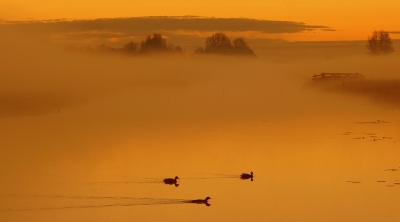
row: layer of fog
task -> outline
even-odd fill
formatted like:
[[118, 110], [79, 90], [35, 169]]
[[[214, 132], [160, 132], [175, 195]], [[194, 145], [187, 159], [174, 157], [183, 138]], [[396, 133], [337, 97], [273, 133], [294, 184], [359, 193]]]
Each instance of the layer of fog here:
[[[265, 111], [280, 113], [297, 107], [305, 84], [310, 81], [312, 75], [322, 72], [358, 72], [366, 75], [368, 79], [400, 79], [400, 65], [397, 61], [399, 55], [377, 57], [364, 54], [334, 58], [303, 53], [298, 56], [290, 55], [281, 59], [283, 55], [269, 56], [262, 56], [253, 61], [222, 57], [203, 57], [199, 58], [187, 56], [182, 58], [154, 57], [95, 56], [67, 53], [62, 45], [52, 44], [49, 40], [38, 36], [27, 39], [17, 35], [4, 35], [1, 40], [1, 56], [3, 63], [0, 69], [2, 79], [0, 87], [0, 118], [16, 116], [27, 116], [44, 115], [78, 107], [84, 107], [89, 103], [102, 101], [108, 99], [121, 101], [119, 109], [132, 109], [136, 112], [151, 113], [155, 115], [165, 115], [170, 112], [173, 118], [189, 115], [194, 115], [229, 116], [240, 111], [246, 116]], [[290, 99], [290, 104], [280, 110], [275, 106], [285, 98]], [[394, 95], [391, 100], [396, 100], [398, 96]]]
[[266, 123], [273, 126], [281, 123], [330, 116], [334, 119], [343, 116], [351, 116], [351, 121], [365, 121], [369, 118], [381, 119], [381, 114], [386, 113], [387, 107], [370, 101], [370, 96], [350, 96], [340, 93], [329, 94], [306, 87], [312, 76], [321, 72], [359, 72], [371, 79], [399, 79], [400, 67], [397, 56], [371, 57], [364, 54], [357, 56], [328, 59], [324, 56], [319, 57], [302, 55], [278, 61], [273, 57], [260, 57], [255, 60], [244, 60], [226, 57], [186, 57], [180, 58], [150, 57], [94, 56], [64, 52], [64, 46], [52, 44], [50, 40], [39, 36], [3, 35], [1, 39], [0, 94], [0, 160], [3, 169], [13, 169], [2, 171], [3, 178], [10, 178], [8, 185], [12, 188], [24, 185], [28, 171], [38, 165], [54, 166], [49, 162], [68, 161], [68, 166], [72, 166], [76, 162], [107, 160], [86, 157], [111, 150], [130, 140], [139, 139], [147, 143], [160, 137], [165, 138], [169, 135], [173, 138], [179, 137], [180, 132], [197, 129], [212, 130], [221, 126], [242, 127], [248, 122]]

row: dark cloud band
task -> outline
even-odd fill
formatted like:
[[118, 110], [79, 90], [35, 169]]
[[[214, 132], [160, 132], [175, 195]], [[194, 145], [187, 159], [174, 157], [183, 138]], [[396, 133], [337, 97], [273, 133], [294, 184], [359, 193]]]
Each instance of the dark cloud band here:
[[7, 22], [7, 24], [11, 24], [23, 27], [32, 26], [45, 29], [49, 28], [54, 30], [63, 31], [105, 30], [116, 30], [124, 32], [145, 32], [149, 33], [162, 30], [168, 31], [181, 30], [206, 32], [223, 31], [236, 31], [240, 32], [247, 31], [254, 31], [267, 34], [288, 33], [296, 33], [306, 31], [315, 30], [334, 31], [330, 27], [319, 25], [308, 25], [302, 22], [282, 21], [263, 20], [244, 18], [213, 18], [192, 16], [174, 17], [155, 16], [153, 17], [112, 18], [87, 20], [78, 20], [68, 21], [59, 19], [57, 20], [51, 20], [24, 22]]

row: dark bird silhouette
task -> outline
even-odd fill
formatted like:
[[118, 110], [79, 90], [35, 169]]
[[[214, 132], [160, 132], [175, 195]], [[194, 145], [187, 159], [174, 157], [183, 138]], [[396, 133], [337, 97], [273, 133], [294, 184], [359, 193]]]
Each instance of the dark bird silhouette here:
[[252, 182], [253, 180], [253, 172], [250, 173], [252, 174], [243, 173], [241, 174], [240, 179], [244, 180], [247, 179], [251, 179]]
[[205, 199], [199, 199], [193, 200], [189, 200], [188, 203], [200, 204], [204, 204], [208, 206], [212, 205], [208, 203], [208, 200], [211, 199], [208, 195]]
[[164, 183], [167, 184], [171, 185], [175, 185], [176, 187], [180, 185], [178, 184], [177, 183], [177, 179], [179, 179], [179, 177], [177, 176], [174, 178], [168, 178], [164, 179]]

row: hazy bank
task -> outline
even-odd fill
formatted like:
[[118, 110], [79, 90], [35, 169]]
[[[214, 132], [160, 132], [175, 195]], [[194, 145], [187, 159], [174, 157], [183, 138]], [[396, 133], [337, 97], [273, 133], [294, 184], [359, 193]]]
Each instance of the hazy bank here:
[[[34, 32], [27, 37], [31, 29], [9, 31], [0, 37], [0, 45], [3, 49], [0, 53], [3, 63], [0, 69], [2, 80], [0, 84], [0, 117], [39, 115], [48, 114], [83, 106], [94, 101], [100, 101], [111, 97], [130, 94], [125, 99], [128, 106], [144, 113], [155, 113], [162, 109], [179, 116], [184, 116], [188, 113], [207, 113], [213, 116], [225, 116], [232, 109], [242, 110], [242, 115], [261, 113], [265, 110], [278, 113], [283, 112], [298, 103], [304, 84], [310, 80], [312, 75], [322, 72], [358, 72], [366, 75], [368, 79], [400, 79], [399, 52], [389, 56], [370, 56], [365, 53], [363, 43], [345, 42], [298, 42], [290, 43], [283, 41], [273, 42], [252, 46], [260, 58], [253, 60], [212, 56], [192, 56], [188, 54], [182, 57], [159, 56], [153, 57], [95, 56], [65, 52], [65, 43], [55, 42], [46, 33]], [[283, 98], [290, 98], [293, 103], [282, 109], [273, 106]], [[397, 91], [384, 92], [394, 94], [386, 97], [392, 101], [397, 99]], [[154, 104], [147, 107], [143, 104]]]

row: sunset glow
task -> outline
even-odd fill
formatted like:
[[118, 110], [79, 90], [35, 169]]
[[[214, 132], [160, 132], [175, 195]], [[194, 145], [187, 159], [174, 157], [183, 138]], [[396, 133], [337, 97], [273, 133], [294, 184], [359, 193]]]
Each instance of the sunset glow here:
[[248, 221], [255, 222], [378, 222], [399, 220], [400, 192], [400, 45], [399, 0], [251, 0], [247, 1], [207, 0], [198, 1], [168, 0], [139, 1], [127, 0], [0, 0], [0, 222], [130, 222], [179, 221], [202, 222]]
[[217, 1], [207, 0], [195, 2], [191, 2], [180, 0], [165, 1], [161, 0], [151, 1], [104, 0], [70, 1], [65, 0], [59, 1], [40, 0], [34, 1], [27, 1], [18, 0], [12, 1], [0, 2], [0, 11], [1, 19], [11, 21], [47, 20], [52, 19], [65, 19], [72, 20], [106, 18], [136, 17], [149, 16], [178, 16], [191, 15], [221, 18], [247, 18], [269, 20], [303, 22], [309, 25], [322, 25], [332, 28], [336, 32], [326, 33], [316, 32], [291, 35], [280, 35], [275, 37], [281, 38], [291, 41], [297, 40], [314, 41], [328, 40], [332, 41], [339, 40], [357, 40], [364, 39], [374, 30], [399, 31], [398, 14], [400, 2], [396, 0], [389, 0], [380, 5], [372, 0], [363, 1], [359, 0], [353, 1], [329, 1], [307, 0], [266, 1], [256, 0], [243, 2], [239, 1]]

